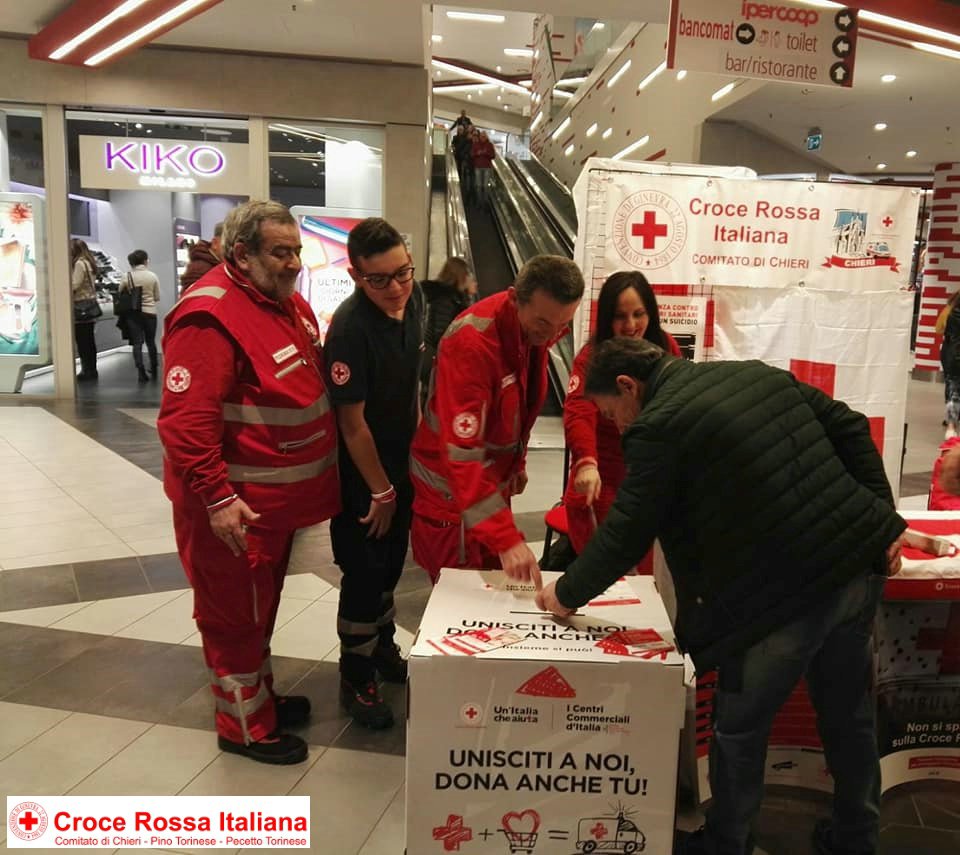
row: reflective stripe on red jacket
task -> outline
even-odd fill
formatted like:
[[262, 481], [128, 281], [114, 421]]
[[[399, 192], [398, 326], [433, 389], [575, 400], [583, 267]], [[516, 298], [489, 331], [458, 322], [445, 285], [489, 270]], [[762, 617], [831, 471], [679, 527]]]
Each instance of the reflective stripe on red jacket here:
[[548, 347], [529, 347], [521, 333], [516, 306], [505, 291], [477, 302], [451, 324], [439, 345], [437, 363], [429, 399], [411, 449], [411, 472], [415, 489], [414, 512], [428, 518], [453, 523], [462, 522], [467, 532], [494, 553], [504, 551], [523, 540], [509, 509], [509, 479], [524, 469], [527, 440], [546, 396]]
[[335, 515], [340, 508], [337, 466], [336, 425], [323, 379], [322, 357], [317, 346], [317, 323], [311, 308], [297, 293], [280, 303], [262, 295], [231, 265], [217, 266], [187, 291], [166, 318], [164, 343], [166, 378], [158, 426], [165, 453], [165, 490], [173, 502], [199, 510], [236, 493], [261, 515], [260, 525], [291, 529], [314, 524]]

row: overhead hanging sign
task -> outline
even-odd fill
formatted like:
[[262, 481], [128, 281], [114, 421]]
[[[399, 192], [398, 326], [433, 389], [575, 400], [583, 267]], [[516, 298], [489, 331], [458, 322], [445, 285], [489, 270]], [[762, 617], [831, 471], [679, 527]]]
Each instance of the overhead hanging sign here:
[[672, 0], [669, 33], [667, 67], [718, 73], [733, 77], [752, 78], [802, 84], [850, 87], [853, 83], [857, 36], [857, 11], [849, 8], [831, 8], [789, 0], [768, 3], [745, 0]]
[[248, 148], [247, 144], [203, 141], [81, 135], [79, 141], [81, 186], [90, 189], [155, 190], [242, 195], [246, 193], [249, 179]]

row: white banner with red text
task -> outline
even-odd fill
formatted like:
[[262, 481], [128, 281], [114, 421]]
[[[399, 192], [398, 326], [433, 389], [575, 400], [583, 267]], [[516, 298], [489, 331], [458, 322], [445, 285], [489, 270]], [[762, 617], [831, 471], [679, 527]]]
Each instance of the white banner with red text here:
[[137, 848], [180, 850], [213, 849], [284, 849], [293, 848], [310, 849], [310, 797], [306, 796], [11, 796], [7, 795], [7, 847], [55, 849], [64, 848], [122, 849]]

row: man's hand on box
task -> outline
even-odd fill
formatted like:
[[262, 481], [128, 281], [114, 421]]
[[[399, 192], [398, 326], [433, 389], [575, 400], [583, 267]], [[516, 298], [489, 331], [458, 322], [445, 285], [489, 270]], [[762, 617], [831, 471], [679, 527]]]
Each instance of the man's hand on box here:
[[542, 580], [539, 565], [535, 556], [525, 542], [522, 541], [509, 549], [499, 553], [499, 557], [503, 571], [509, 579], [533, 584], [538, 591], [542, 586]]
[[551, 582], [538, 591], [535, 597], [536, 606], [543, 611], [549, 612], [560, 617], [566, 617], [573, 614], [576, 610], [565, 607], [558, 599], [555, 592], [555, 582]]

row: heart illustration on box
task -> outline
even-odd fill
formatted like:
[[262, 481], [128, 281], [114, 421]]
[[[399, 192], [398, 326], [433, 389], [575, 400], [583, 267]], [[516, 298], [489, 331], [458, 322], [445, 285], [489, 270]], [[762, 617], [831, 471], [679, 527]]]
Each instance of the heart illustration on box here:
[[502, 828], [511, 834], [536, 834], [540, 825], [540, 817], [536, 810], [527, 809], [521, 812], [510, 811], [502, 816]]

